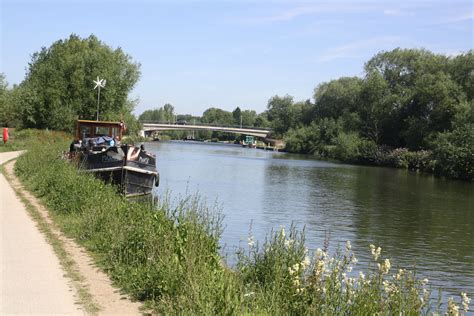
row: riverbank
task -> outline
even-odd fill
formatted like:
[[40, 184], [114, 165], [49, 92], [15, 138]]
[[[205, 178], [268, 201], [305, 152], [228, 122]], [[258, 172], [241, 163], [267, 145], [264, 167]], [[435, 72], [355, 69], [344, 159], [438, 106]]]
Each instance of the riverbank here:
[[[105, 273], [99, 269], [85, 249], [63, 234], [51, 217], [48, 211], [37, 198], [27, 192], [14, 173], [15, 159], [2, 166], [3, 172], [17, 195], [26, 209], [18, 210], [14, 212], [17, 216], [28, 215], [35, 223], [41, 234], [35, 229], [40, 239], [44, 238], [52, 249], [49, 255], [53, 257], [52, 262], [59, 260], [60, 268], [53, 264], [40, 264], [41, 260], [37, 241], [28, 243], [36, 249], [23, 250], [17, 241], [24, 239], [18, 237], [18, 232], [25, 229], [25, 224], [17, 223], [8, 225], [8, 221], [3, 220], [2, 224], [11, 227], [15, 231], [5, 234], [15, 240], [14, 255], [22, 260], [14, 260], [15, 264], [14, 273], [10, 274], [9, 278], [3, 280], [2, 286], [6, 288], [14, 286], [15, 291], [8, 291], [8, 301], [15, 302], [22, 302], [16, 306], [5, 306], [4, 312], [15, 310], [20, 313], [35, 314], [40, 313], [55, 314], [63, 310], [65, 314], [112, 315], [122, 314], [133, 315], [140, 315], [141, 304], [137, 302], [132, 302], [115, 287]], [[54, 273], [61, 277], [68, 286], [68, 289], [54, 287]], [[21, 277], [29, 282], [15, 282], [12, 278], [16, 272], [21, 272]], [[67, 297], [73, 294], [73, 307], [66, 311], [64, 307], [70, 301]], [[9, 256], [4, 253], [2, 255], [6, 263]], [[26, 305], [22, 303], [30, 296], [27, 300], [33, 302]], [[31, 260], [26, 257], [32, 253], [35, 257]], [[23, 262], [27, 265], [22, 268], [17, 262]], [[51, 301], [52, 296], [60, 299], [56, 301]], [[18, 284], [22, 284], [22, 289], [18, 290]], [[39, 267], [43, 268], [42, 272], [38, 273]], [[9, 206], [8, 211], [14, 210]]]
[[43, 200], [48, 207], [52, 218], [66, 235], [74, 239], [94, 255], [95, 260], [119, 287], [157, 313], [228, 314], [257, 313], [283, 314], [346, 313], [418, 313], [436, 309], [435, 302], [429, 299], [429, 287], [424, 280], [418, 280], [413, 273], [406, 270], [392, 271], [390, 259], [384, 258], [378, 246], [371, 249], [373, 259], [371, 264], [357, 275], [352, 270], [356, 260], [349, 243], [343, 252], [331, 256], [323, 244], [315, 254], [306, 252], [304, 232], [279, 230], [270, 234], [264, 244], [260, 245], [249, 236], [248, 249], [239, 251], [237, 264], [233, 270], [227, 269], [220, 254], [218, 244], [221, 228], [219, 216], [200, 202], [198, 197], [186, 197], [173, 209], [165, 199], [155, 205], [131, 202], [116, 194], [115, 189], [89, 176], [82, 174], [59, 158], [59, 152], [68, 146], [66, 140], [51, 135], [30, 148], [28, 153], [19, 159], [15, 169], [25, 185]]

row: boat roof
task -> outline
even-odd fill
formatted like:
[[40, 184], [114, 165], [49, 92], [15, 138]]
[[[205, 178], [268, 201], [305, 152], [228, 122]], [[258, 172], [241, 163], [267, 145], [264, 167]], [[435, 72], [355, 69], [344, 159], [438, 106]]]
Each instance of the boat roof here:
[[80, 120], [76, 121], [79, 123], [83, 123], [97, 125], [120, 125], [124, 123], [120, 122], [108, 121], [103, 121], [85, 120]]
[[84, 120], [77, 120], [76, 127], [76, 131], [75, 140], [86, 138], [91, 138], [101, 136], [107, 136], [111, 137], [116, 138], [121, 141], [122, 135], [125, 125], [123, 122], [104, 121]]

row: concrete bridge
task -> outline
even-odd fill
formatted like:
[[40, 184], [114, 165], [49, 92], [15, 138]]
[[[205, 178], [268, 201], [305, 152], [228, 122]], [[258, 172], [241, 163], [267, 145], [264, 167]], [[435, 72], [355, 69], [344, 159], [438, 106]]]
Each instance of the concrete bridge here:
[[143, 136], [145, 136], [151, 132], [156, 131], [186, 130], [191, 131], [197, 131], [204, 130], [248, 135], [257, 137], [266, 138], [271, 131], [270, 129], [263, 129], [252, 127], [243, 127], [243, 128], [232, 126], [218, 126], [202, 124], [188, 124], [162, 123], [144, 122], [143, 127], [140, 133]]

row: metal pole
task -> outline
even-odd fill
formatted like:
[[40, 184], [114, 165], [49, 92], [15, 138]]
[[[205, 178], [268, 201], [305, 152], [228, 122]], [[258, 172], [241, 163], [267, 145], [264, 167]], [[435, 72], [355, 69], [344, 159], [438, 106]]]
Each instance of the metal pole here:
[[100, 84], [98, 87], [98, 93], [97, 108], [97, 119], [95, 120], [99, 121], [99, 108], [100, 92]]
[[242, 130], [242, 113], [240, 116], [240, 127]]

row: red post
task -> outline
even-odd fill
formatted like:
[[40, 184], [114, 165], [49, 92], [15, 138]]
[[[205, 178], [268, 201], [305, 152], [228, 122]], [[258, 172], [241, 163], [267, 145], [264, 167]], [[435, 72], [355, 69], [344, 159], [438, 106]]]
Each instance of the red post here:
[[8, 128], [6, 127], [4, 128], [3, 129], [3, 141], [5, 145], [6, 143], [7, 142], [9, 137], [8, 132]]

